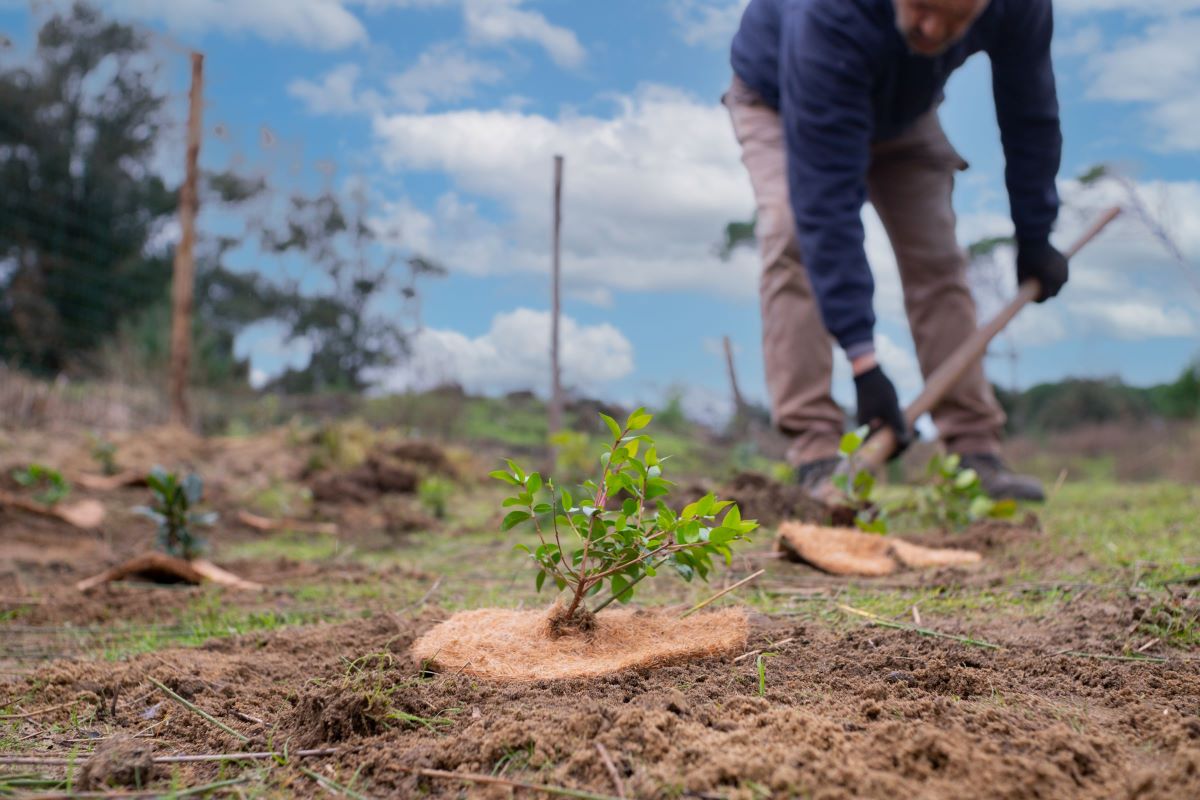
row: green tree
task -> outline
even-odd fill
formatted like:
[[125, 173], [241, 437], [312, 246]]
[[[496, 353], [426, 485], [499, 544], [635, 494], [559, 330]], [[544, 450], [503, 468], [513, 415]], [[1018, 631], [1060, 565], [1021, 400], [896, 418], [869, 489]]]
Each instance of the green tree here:
[[395, 314], [385, 313], [378, 304], [395, 284], [404, 300], [410, 303], [417, 297], [416, 281], [421, 277], [445, 275], [445, 269], [431, 260], [413, 254], [407, 260], [408, 282], [396, 284], [404, 258], [397, 248], [380, 242], [380, 237], [367, 218], [366, 201], [360, 192], [351, 198], [349, 212], [343, 199], [327, 190], [315, 196], [294, 196], [282, 226], [266, 226], [261, 234], [265, 249], [278, 255], [298, 254], [322, 271], [325, 285], [313, 293], [296, 294], [293, 304], [279, 310], [289, 326], [291, 339], [306, 339], [313, 345], [310, 363], [301, 370], [291, 369], [275, 381], [275, 387], [292, 393], [325, 390], [361, 391], [369, 385], [372, 371], [395, 364], [407, 353], [408, 333]]
[[30, 64], [12, 64], [0, 50], [0, 358], [45, 374], [67, 369], [73, 355], [89, 351], [114, 332], [122, 318], [143, 309], [164, 296], [170, 274], [170, 253], [154, 243], [154, 235], [176, 210], [177, 196], [152, 169], [155, 142], [162, 124], [163, 97], [154, 87], [145, 38], [129, 26], [104, 20], [93, 8], [78, 2], [70, 10], [52, 17], [41, 27]]

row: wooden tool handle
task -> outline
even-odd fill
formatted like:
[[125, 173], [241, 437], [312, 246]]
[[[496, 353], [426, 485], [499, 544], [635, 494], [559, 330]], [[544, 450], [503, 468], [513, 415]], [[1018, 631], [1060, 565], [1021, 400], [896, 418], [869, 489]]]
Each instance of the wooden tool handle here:
[[[923, 390], [905, 411], [906, 422], [911, 428], [923, 414], [928, 413], [985, 353], [989, 344], [1025, 306], [1037, 298], [1042, 288], [1036, 280], [1029, 280], [1020, 286], [1016, 297], [991, 320], [975, 332], [929, 375]], [[874, 469], [883, 465], [895, 450], [897, 444], [894, 432], [889, 428], [883, 428], [871, 436], [858, 455], [858, 461], [863, 469]], [[1064, 254], [1069, 261], [1122, 212], [1118, 205], [1106, 211]]]

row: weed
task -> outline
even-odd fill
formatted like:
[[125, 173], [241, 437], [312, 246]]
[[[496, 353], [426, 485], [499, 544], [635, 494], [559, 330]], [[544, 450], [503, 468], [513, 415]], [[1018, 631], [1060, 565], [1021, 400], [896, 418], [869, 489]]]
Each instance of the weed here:
[[69, 483], [58, 470], [34, 462], [24, 469], [13, 470], [12, 476], [17, 483], [24, 487], [36, 490], [35, 499], [44, 505], [53, 506], [65, 499], [70, 494], [71, 488]]
[[[568, 623], [586, 620], [587, 609], [580, 610], [586, 597], [599, 592], [607, 581], [612, 594], [596, 611], [614, 601], [629, 602], [636, 584], [667, 566], [686, 581], [707, 579], [714, 555], [732, 561], [731, 544], [745, 539], [758, 523], [742, 520], [738, 506], [709, 494], [675, 512], [664, 503], [672, 484], [663, 477], [662, 465], [651, 437], [641, 433], [653, 417], [640, 409], [632, 413], [623, 426], [606, 415], [601, 415], [614, 440], [601, 457], [600, 480], [585, 482], [578, 505], [572, 495], [536, 473], [526, 474], [510, 459], [507, 470], [497, 470], [490, 475], [516, 488], [519, 492], [503, 501], [503, 507], [513, 508], [502, 521], [504, 531], [530, 522], [541, 542], [535, 549], [520, 543], [515, 548], [527, 553], [538, 567], [534, 584], [540, 590], [549, 577], [559, 590], [571, 590], [563, 619]], [[568, 554], [562, 543], [563, 535], [573, 535], [581, 545]]]
[[450, 500], [455, 490], [455, 485], [449, 480], [441, 477], [431, 476], [422, 480], [418, 488], [418, 498], [427, 511], [437, 519], [445, 519]]
[[761, 697], [766, 695], [766, 670], [765, 666], [767, 658], [774, 657], [778, 654], [771, 652], [765, 652], [759, 654], [756, 658], [756, 666], [758, 678], [758, 695]]
[[203, 497], [203, 482], [199, 475], [192, 473], [181, 480], [177, 474], [167, 472], [160, 467], [155, 467], [147, 477], [147, 484], [154, 494], [153, 505], [137, 507], [134, 511], [155, 521], [158, 527], [158, 547], [168, 554], [190, 560], [198, 556], [205, 545], [194, 529], [201, 526], [210, 526], [217, 520], [216, 512], [197, 512], [192, 509]]
[[93, 434], [89, 437], [90, 447], [90, 454], [105, 476], [110, 476], [117, 474], [118, 470], [116, 459], [117, 448], [115, 444], [98, 435]]

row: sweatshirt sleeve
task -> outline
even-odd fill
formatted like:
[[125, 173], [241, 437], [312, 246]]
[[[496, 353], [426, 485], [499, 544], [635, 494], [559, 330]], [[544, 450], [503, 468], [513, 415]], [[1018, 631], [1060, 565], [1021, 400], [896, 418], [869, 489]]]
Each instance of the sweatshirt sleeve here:
[[873, 307], [874, 283], [865, 253], [861, 212], [867, 195], [866, 181], [873, 127], [871, 97], [872, 71], [865, 50], [870, 44], [854, 40], [849, 19], [854, 3], [809, 3], [784, 18], [780, 55], [781, 106], [788, 153], [788, 181], [800, 251], [827, 330], [847, 352], [860, 352], [871, 347], [875, 322]]
[[1018, 240], [1047, 240], [1057, 218], [1059, 207], [1056, 179], [1061, 160], [1062, 140], [1057, 95], [1051, 55], [1053, 16], [1051, 0], [1023, 0], [1009, 5], [1013, 10], [1006, 16], [996, 43], [989, 51], [993, 74], [993, 88], [1006, 164], [1005, 175], [1012, 217]]

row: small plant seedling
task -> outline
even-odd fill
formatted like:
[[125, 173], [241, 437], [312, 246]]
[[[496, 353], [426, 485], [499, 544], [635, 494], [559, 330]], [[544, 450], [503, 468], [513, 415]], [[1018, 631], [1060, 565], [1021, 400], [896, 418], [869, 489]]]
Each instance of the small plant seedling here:
[[935, 454], [927, 465], [925, 483], [913, 492], [911, 498], [890, 509], [889, 513], [895, 515], [906, 512], [914, 515], [920, 524], [933, 527], [961, 529], [973, 522], [985, 519], [1001, 519], [1013, 517], [1017, 507], [1014, 501], [997, 501], [988, 497], [981, 484], [979, 476], [974, 470], [962, 468], [960, 456], [954, 454]]
[[36, 490], [35, 500], [47, 506], [54, 506], [63, 500], [70, 494], [71, 488], [69, 483], [58, 470], [34, 462], [24, 469], [15, 470], [12, 474], [15, 481], [22, 486]]
[[418, 490], [419, 500], [429, 513], [439, 520], [446, 517], [448, 506], [455, 489], [454, 484], [447, 479], [435, 476], [431, 476], [421, 481]]
[[861, 468], [857, 456], [868, 436], [869, 428], [864, 426], [843, 435], [839, 448], [842, 465], [832, 479], [833, 484], [842, 494], [848, 505], [855, 510], [855, 524], [861, 530], [868, 533], [885, 534], [889, 531], [886, 513], [874, 503], [875, 477], [869, 470]]
[[103, 475], [109, 476], [116, 475], [119, 471], [116, 462], [116, 455], [117, 449], [115, 444], [99, 436], [92, 436], [90, 452], [93, 459], [101, 469]]
[[200, 555], [204, 546], [204, 540], [194, 530], [199, 527], [212, 525], [217, 519], [216, 512], [198, 512], [193, 510], [203, 497], [203, 482], [199, 475], [192, 473], [182, 479], [176, 474], [155, 466], [147, 478], [147, 483], [154, 496], [152, 505], [137, 507], [134, 511], [155, 521], [158, 527], [157, 546], [169, 555], [191, 560]]
[[766, 690], [766, 659], [777, 655], [776, 653], [770, 652], [765, 652], [759, 654], [756, 658], [756, 666], [758, 677], [758, 694], [760, 697], [765, 696]]
[[[525, 524], [534, 528], [540, 541], [536, 549], [520, 543], [515, 547], [529, 554], [536, 567], [535, 586], [540, 591], [548, 579], [568, 596], [564, 606], [551, 617], [552, 631], [588, 630], [594, 613], [614, 601], [629, 602], [638, 583], [666, 568], [689, 582], [697, 577], [706, 581], [715, 556], [731, 563], [731, 545], [744, 540], [758, 526], [755, 521], [742, 519], [738, 506], [709, 494], [676, 512], [665, 503], [672, 484], [663, 477], [663, 468], [652, 438], [642, 432], [653, 417], [640, 408], [621, 425], [606, 415], [600, 415], [612, 434], [612, 443], [602, 454], [599, 480], [584, 482], [580, 499], [537, 473], [526, 473], [510, 459], [507, 470], [495, 470], [491, 476], [512, 486], [517, 493], [503, 501], [504, 508], [512, 508], [501, 525], [505, 531]], [[585, 599], [600, 592], [607, 583], [611, 593], [594, 611], [587, 608]], [[575, 544], [569, 551], [564, 539]]]

